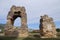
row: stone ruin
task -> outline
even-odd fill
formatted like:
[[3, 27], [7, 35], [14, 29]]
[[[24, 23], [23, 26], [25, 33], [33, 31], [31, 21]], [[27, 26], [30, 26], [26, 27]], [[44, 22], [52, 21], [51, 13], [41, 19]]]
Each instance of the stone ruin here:
[[[27, 20], [27, 16], [26, 11], [24, 7], [17, 7], [13, 5], [10, 10], [7, 16], [7, 23], [6, 24], [4, 34], [5, 32], [5, 36], [14, 37], [28, 37], [29, 36], [28, 31]], [[57, 37], [56, 34], [57, 34], [54, 22], [53, 23], [53, 18], [49, 17], [48, 16], [48, 15], [43, 15], [45, 16], [41, 16], [40, 23], [40, 27], [39, 25], [40, 29], [40, 37], [43, 38], [52, 38], [52, 37], [56, 38]], [[14, 22], [17, 17], [20, 17], [21, 19], [21, 27], [19, 28], [14, 27]]]
[[49, 15], [43, 15], [45, 16], [41, 16], [40, 23], [40, 37], [43, 38], [56, 38], [57, 37], [56, 34], [57, 34], [54, 22], [53, 23], [53, 18], [49, 17], [47, 16]]
[[[24, 7], [17, 7], [13, 5], [10, 10], [7, 16], [7, 22], [5, 28], [5, 36], [14, 37], [28, 37], [28, 31], [27, 20], [27, 16], [26, 11]], [[14, 27], [14, 22], [17, 17], [20, 17], [21, 19], [21, 27], [17, 29], [18, 28]]]

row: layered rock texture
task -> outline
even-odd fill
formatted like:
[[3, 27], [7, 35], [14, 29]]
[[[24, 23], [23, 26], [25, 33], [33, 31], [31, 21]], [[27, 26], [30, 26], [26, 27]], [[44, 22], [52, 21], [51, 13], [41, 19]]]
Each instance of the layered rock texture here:
[[[10, 10], [7, 16], [7, 22], [5, 28], [5, 36], [6, 36], [19, 37], [28, 37], [28, 31], [27, 20], [27, 16], [26, 11], [24, 7], [17, 7], [13, 5]], [[18, 17], [22, 18], [21, 19], [21, 27], [17, 29], [18, 28], [14, 27], [14, 24], [13, 26], [15, 19]]]
[[55, 25], [53, 21], [53, 18], [49, 17], [47, 16], [49, 15], [43, 15], [45, 16], [41, 16], [40, 23], [40, 34], [41, 38], [56, 38], [57, 37], [56, 34], [57, 33], [56, 30]]

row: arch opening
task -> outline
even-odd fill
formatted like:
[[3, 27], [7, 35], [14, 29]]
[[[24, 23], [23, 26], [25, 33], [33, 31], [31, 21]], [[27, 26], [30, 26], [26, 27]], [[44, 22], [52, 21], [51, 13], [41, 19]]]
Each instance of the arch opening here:
[[22, 18], [18, 17], [14, 20], [14, 22], [13, 26], [18, 27], [22, 26], [21, 25], [21, 19]]

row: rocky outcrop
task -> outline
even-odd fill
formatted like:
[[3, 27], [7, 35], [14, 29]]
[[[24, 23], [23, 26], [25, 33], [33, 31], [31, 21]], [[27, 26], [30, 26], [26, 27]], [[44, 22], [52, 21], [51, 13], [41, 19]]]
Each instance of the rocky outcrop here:
[[47, 16], [49, 15], [43, 15], [45, 16], [41, 16], [40, 23], [40, 34], [41, 38], [53, 38], [51, 37], [56, 38], [57, 37], [56, 34], [57, 33], [56, 30], [54, 22], [53, 23], [53, 18], [49, 17]]

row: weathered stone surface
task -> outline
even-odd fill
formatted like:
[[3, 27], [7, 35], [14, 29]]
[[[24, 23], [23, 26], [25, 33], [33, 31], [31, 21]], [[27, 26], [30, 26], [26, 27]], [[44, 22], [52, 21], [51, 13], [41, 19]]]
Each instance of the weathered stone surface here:
[[[5, 28], [5, 36], [9, 36], [20, 37], [27, 37], [28, 35], [28, 31], [27, 20], [27, 16], [26, 11], [24, 7], [20, 7], [12, 6], [7, 16], [7, 22]], [[17, 17], [20, 17], [21, 19], [21, 27], [19, 29], [15, 28], [13, 24], [14, 24], [14, 22]]]
[[40, 34], [41, 38], [50, 38], [55, 37], [53, 38], [57, 37], [56, 34], [57, 33], [56, 30], [55, 25], [52, 18], [50, 17], [47, 16], [49, 15], [43, 15], [45, 16], [41, 16], [40, 23]]

